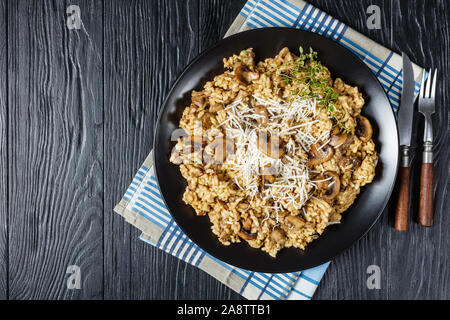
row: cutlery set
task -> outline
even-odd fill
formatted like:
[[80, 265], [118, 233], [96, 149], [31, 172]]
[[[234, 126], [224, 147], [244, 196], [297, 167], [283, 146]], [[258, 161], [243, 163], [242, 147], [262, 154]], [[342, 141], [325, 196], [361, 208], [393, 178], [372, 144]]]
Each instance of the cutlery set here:
[[[415, 84], [412, 64], [407, 55], [403, 53], [403, 82], [402, 95], [398, 117], [398, 124], [400, 143], [400, 167], [397, 181], [399, 188], [395, 219], [395, 229], [399, 231], [406, 231], [408, 228], [410, 196], [410, 151], [413, 121], [415, 93], [414, 92]], [[431, 116], [435, 110], [435, 97], [437, 77], [437, 71], [434, 72], [434, 77], [430, 69], [427, 80], [425, 71], [423, 74], [419, 99], [418, 108], [420, 113], [425, 117], [424, 140], [421, 173], [419, 216], [419, 223], [425, 227], [429, 227], [433, 225], [433, 196], [434, 174], [433, 155], [432, 151], [433, 143], [433, 132]]]

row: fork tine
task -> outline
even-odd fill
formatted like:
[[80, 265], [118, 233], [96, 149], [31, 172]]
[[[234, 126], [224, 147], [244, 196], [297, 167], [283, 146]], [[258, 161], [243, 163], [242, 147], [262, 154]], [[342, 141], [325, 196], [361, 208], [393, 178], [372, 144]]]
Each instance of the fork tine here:
[[428, 78], [426, 82], [426, 87], [425, 96], [426, 98], [430, 98], [431, 85], [432, 79], [432, 71], [430, 68]]
[[434, 72], [433, 82], [431, 90], [431, 98], [434, 99], [435, 97], [436, 90], [437, 74], [437, 69], [434, 70], [435, 74]]
[[424, 87], [425, 77], [426, 72], [424, 69], [423, 72], [421, 83], [420, 92], [419, 97], [422, 98], [424, 97], [424, 89], [425, 91]]

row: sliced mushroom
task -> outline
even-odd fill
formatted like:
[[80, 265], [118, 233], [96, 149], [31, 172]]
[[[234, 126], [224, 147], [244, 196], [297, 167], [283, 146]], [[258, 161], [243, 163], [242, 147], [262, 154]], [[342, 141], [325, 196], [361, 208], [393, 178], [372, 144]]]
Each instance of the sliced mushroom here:
[[342, 170], [353, 170], [357, 168], [361, 163], [361, 159], [356, 157], [344, 157], [338, 160], [338, 163]]
[[229, 155], [233, 154], [235, 149], [234, 143], [232, 140], [222, 137], [217, 137], [209, 146], [214, 149], [214, 158], [217, 163], [223, 163]]
[[284, 89], [280, 86], [277, 91], [277, 93], [276, 93], [278, 97], [283, 99], [284, 98], [285, 90], [286, 89]]
[[241, 219], [242, 228], [247, 231], [250, 231], [253, 223], [253, 222], [249, 215], [246, 219], [242, 220]]
[[248, 97], [249, 95], [249, 93], [248, 92], [244, 90], [240, 90], [234, 99], [233, 102], [241, 101]]
[[245, 220], [248, 220], [250, 219], [250, 223], [247, 221], [245, 221], [245, 225], [244, 222], [242, 220], [240, 221], [241, 225], [241, 228], [239, 232], [238, 231], [238, 236], [246, 240], [255, 240], [257, 237], [257, 233], [253, 233], [249, 232], [251, 229], [251, 219], [249, 217]]
[[316, 185], [320, 193], [320, 196], [325, 200], [330, 201], [334, 199], [339, 193], [340, 189], [340, 180], [339, 176], [335, 173], [331, 171], [327, 171], [322, 174], [321, 180], [325, 180], [327, 181], [322, 181], [317, 183]]
[[359, 115], [356, 118], [356, 126], [355, 133], [356, 135], [360, 140], [364, 142], [368, 142], [372, 137], [373, 133], [372, 127], [369, 120], [366, 117]]
[[278, 217], [285, 217], [290, 213], [287, 211], [282, 211], [277, 213], [278, 215]]
[[257, 234], [255, 232], [254, 234], [246, 232], [246, 231], [241, 229], [238, 233], [238, 236], [242, 238], [243, 239], [250, 241], [251, 240], [255, 240], [257, 238]]
[[318, 143], [311, 145], [311, 149], [309, 155], [308, 164], [312, 166], [317, 165], [319, 165], [329, 160], [330, 160], [334, 153], [334, 149], [328, 144], [327, 144], [320, 149], [319, 150], [320, 146]]
[[291, 61], [293, 59], [289, 49], [288, 47], [283, 47], [278, 54], [275, 59], [281, 59], [285, 61]]
[[296, 216], [291, 215], [286, 218], [289, 223], [293, 226], [295, 230], [299, 231], [300, 230], [305, 226], [305, 222], [304, 221], [301, 217], [297, 216]]
[[286, 239], [286, 235], [284, 231], [281, 228], [277, 227], [278, 228], [274, 228], [270, 235], [271, 240], [272, 240], [278, 244], [280, 244], [283, 246], [284, 246]]
[[237, 80], [242, 84], [247, 85], [254, 81], [258, 79], [260, 75], [259, 72], [253, 72], [249, 70], [247, 66], [240, 63], [237, 63], [234, 69], [234, 73]]
[[349, 148], [354, 142], [356, 138], [356, 136], [351, 134], [350, 133], [344, 143], [336, 148], [335, 149], [334, 154], [336, 159], [338, 163], [342, 162], [346, 157], [347, 152]]
[[200, 123], [202, 128], [208, 130], [211, 128], [212, 124], [212, 115], [209, 111], [205, 111], [200, 119]]
[[266, 107], [261, 105], [259, 105], [254, 108], [255, 115], [256, 114], [260, 116], [259, 118], [258, 116], [257, 123], [262, 126], [266, 126], [268, 123], [269, 119], [269, 115], [268, 111]]
[[341, 131], [338, 126], [335, 126], [332, 131], [331, 136], [331, 138], [329, 144], [334, 147], [337, 148], [341, 146], [347, 140], [348, 134], [345, 132], [341, 132]]
[[263, 153], [269, 157], [276, 159], [277, 159], [281, 158], [284, 154], [284, 150], [285, 149], [280, 146], [280, 140], [278, 136], [269, 136], [267, 132], [265, 131], [261, 131], [258, 133], [257, 142], [257, 148]]
[[223, 104], [215, 104], [210, 106], [209, 111], [213, 113], [216, 113], [224, 109], [224, 108]]
[[203, 107], [205, 103], [205, 96], [203, 92], [192, 91], [192, 93], [191, 100], [193, 104], [199, 107]]

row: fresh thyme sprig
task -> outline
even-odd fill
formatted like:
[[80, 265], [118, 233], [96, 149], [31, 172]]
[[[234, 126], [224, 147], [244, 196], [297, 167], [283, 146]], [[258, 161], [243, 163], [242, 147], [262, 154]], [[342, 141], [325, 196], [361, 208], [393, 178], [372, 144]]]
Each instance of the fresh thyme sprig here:
[[341, 129], [343, 131], [347, 133], [350, 133], [351, 130], [345, 126], [346, 125], [342, 122], [345, 118], [345, 114], [342, 114], [342, 112], [337, 111], [334, 105], [335, 104], [329, 104], [327, 108], [327, 111], [330, 113], [331, 117]]
[[343, 122], [346, 116], [344, 112], [337, 110], [336, 106], [336, 102], [339, 96], [330, 85], [328, 78], [323, 75], [324, 69], [323, 65], [317, 59], [318, 54], [311, 47], [308, 53], [304, 53], [302, 46], [298, 49], [300, 53], [299, 57], [283, 64], [279, 68], [281, 77], [284, 82], [294, 88], [292, 92], [293, 95], [302, 97], [309, 96], [317, 99], [318, 104], [324, 106], [332, 119], [344, 132], [350, 132]]

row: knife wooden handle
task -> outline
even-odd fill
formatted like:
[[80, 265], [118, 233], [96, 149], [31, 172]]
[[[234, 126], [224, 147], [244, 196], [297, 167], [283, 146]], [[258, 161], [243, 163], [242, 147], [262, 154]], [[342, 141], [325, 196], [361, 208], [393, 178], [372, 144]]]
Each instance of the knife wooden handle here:
[[395, 229], [399, 231], [406, 231], [408, 228], [409, 213], [410, 191], [410, 167], [401, 167], [399, 171], [398, 184], [399, 188], [398, 199], [396, 208], [395, 223]]
[[420, 196], [419, 217], [419, 221], [422, 226], [427, 227], [431, 227], [433, 224], [433, 209], [434, 171], [434, 167], [433, 163], [422, 163], [421, 172], [421, 183]]

